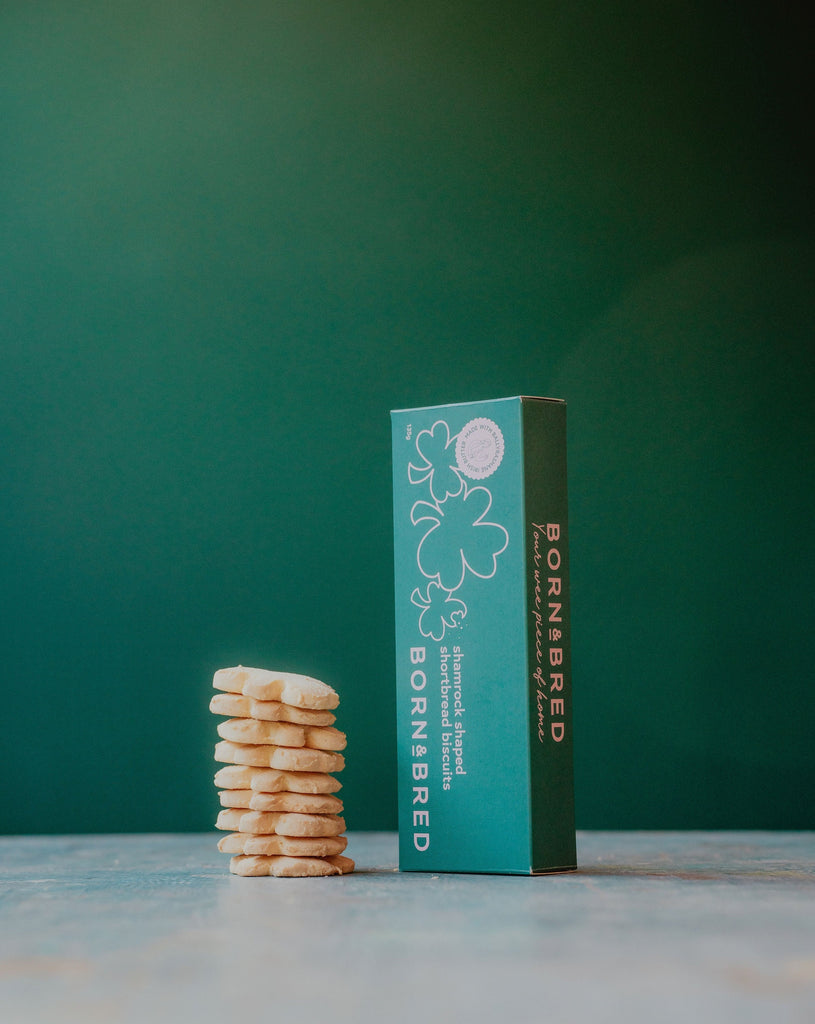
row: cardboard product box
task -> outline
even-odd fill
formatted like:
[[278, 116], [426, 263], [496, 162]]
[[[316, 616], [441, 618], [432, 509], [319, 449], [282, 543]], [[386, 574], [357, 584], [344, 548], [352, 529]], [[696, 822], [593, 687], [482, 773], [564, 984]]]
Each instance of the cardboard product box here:
[[517, 397], [392, 412], [395, 563], [398, 771], [400, 870], [529, 874], [575, 868], [566, 460], [566, 405], [560, 400]]

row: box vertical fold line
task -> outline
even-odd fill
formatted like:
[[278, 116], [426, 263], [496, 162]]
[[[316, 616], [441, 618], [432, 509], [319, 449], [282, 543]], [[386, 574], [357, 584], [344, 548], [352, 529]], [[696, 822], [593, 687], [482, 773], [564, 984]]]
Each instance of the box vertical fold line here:
[[397, 738], [400, 870], [413, 871], [533, 874], [576, 868], [574, 813], [566, 439], [566, 406], [562, 400], [524, 397], [392, 411], [394, 562], [396, 638]]

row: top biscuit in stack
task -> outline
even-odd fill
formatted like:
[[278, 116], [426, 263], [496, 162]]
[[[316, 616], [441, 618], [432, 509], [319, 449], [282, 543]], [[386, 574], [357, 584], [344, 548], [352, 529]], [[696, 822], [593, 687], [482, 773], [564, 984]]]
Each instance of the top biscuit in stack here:
[[238, 666], [219, 670], [214, 675], [213, 686], [217, 689], [265, 701], [277, 701], [293, 707], [315, 710], [330, 710], [339, 706], [339, 696], [330, 686], [311, 677], [289, 673], [276, 673], [267, 670]]

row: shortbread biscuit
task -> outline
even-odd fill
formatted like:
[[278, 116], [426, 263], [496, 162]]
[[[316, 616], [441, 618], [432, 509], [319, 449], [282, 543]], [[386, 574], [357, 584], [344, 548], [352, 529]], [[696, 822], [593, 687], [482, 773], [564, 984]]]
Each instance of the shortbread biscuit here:
[[223, 739], [238, 743], [257, 744], [269, 744], [288, 747], [306, 747], [323, 750], [340, 751], [346, 748], [346, 735], [341, 731], [332, 727], [316, 727], [295, 725], [289, 723], [262, 721], [251, 718], [234, 718], [220, 723], [217, 727], [218, 735]]
[[219, 791], [218, 795], [221, 806], [229, 808], [239, 808], [250, 809], [250, 802], [253, 792], [251, 789], [226, 789]]
[[333, 836], [340, 835], [345, 829], [344, 819], [336, 815], [298, 813], [247, 811], [241, 808], [225, 808], [219, 814], [216, 821], [216, 828], [227, 831], [260, 834], [273, 834], [303, 837]]
[[322, 858], [274, 856], [256, 856], [238, 855], [230, 859], [230, 872], [237, 875], [248, 876], [307, 877], [348, 874], [353, 871], [355, 866], [352, 859], [341, 855]]
[[287, 747], [305, 747], [305, 730], [302, 726], [278, 722], [263, 722], [245, 718], [236, 718], [218, 723], [217, 728], [218, 735], [223, 739], [238, 743], [265, 744]]
[[271, 834], [229, 833], [219, 839], [218, 848], [221, 852], [233, 854], [241, 853], [255, 855], [315, 856], [320, 857], [341, 854], [347, 846], [346, 836], [322, 837], [293, 837]]
[[339, 696], [331, 687], [320, 681], [307, 676], [290, 673], [276, 673], [268, 670], [238, 666], [219, 670], [214, 675], [213, 684], [216, 689], [240, 694], [260, 700], [280, 701], [295, 707], [323, 710], [332, 710], [339, 705]]
[[328, 794], [305, 794], [287, 791], [275, 793], [266, 793], [243, 789], [244, 790], [223, 790], [218, 794], [222, 807], [242, 808], [266, 812], [283, 812], [329, 814], [340, 814], [343, 809], [343, 802], [336, 797]]
[[302, 771], [326, 773], [341, 771], [345, 764], [343, 756], [339, 753], [319, 750], [304, 747], [295, 748], [265, 745], [242, 744], [224, 740], [215, 745], [215, 761], [258, 767], [266, 767], [293, 772]]
[[335, 796], [328, 794], [302, 794], [290, 792], [272, 793], [257, 792], [252, 794], [249, 805], [250, 809], [263, 812], [277, 812], [338, 815], [342, 814], [344, 808], [343, 801]]
[[324, 727], [333, 725], [337, 718], [332, 712], [293, 707], [278, 701], [264, 701], [229, 692], [215, 693], [210, 701], [209, 710], [214, 714], [230, 718], [253, 718], [261, 721], [288, 722], [294, 724]]
[[235, 764], [228, 764], [217, 771], [214, 777], [215, 785], [221, 789], [251, 789], [256, 792], [273, 793], [287, 791], [301, 793], [337, 793], [343, 786], [336, 777], [327, 773], [304, 771], [295, 771], [291, 772], [268, 768], [261, 768]]

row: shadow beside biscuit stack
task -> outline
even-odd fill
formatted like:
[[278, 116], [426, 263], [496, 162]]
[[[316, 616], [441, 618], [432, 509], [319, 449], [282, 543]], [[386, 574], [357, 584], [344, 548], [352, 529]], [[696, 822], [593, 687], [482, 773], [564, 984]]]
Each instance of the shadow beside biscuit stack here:
[[306, 676], [239, 666], [217, 670], [212, 683], [219, 692], [211, 698], [210, 711], [227, 719], [217, 726], [220, 739], [215, 748], [215, 760], [227, 763], [214, 775], [222, 807], [215, 827], [230, 832], [217, 843], [220, 851], [231, 854], [230, 871], [237, 875], [298, 877], [343, 874], [353, 871], [355, 862], [342, 854], [347, 844], [341, 800], [335, 795], [342, 785], [333, 775], [344, 768], [345, 734], [333, 726], [339, 697], [329, 685]]

